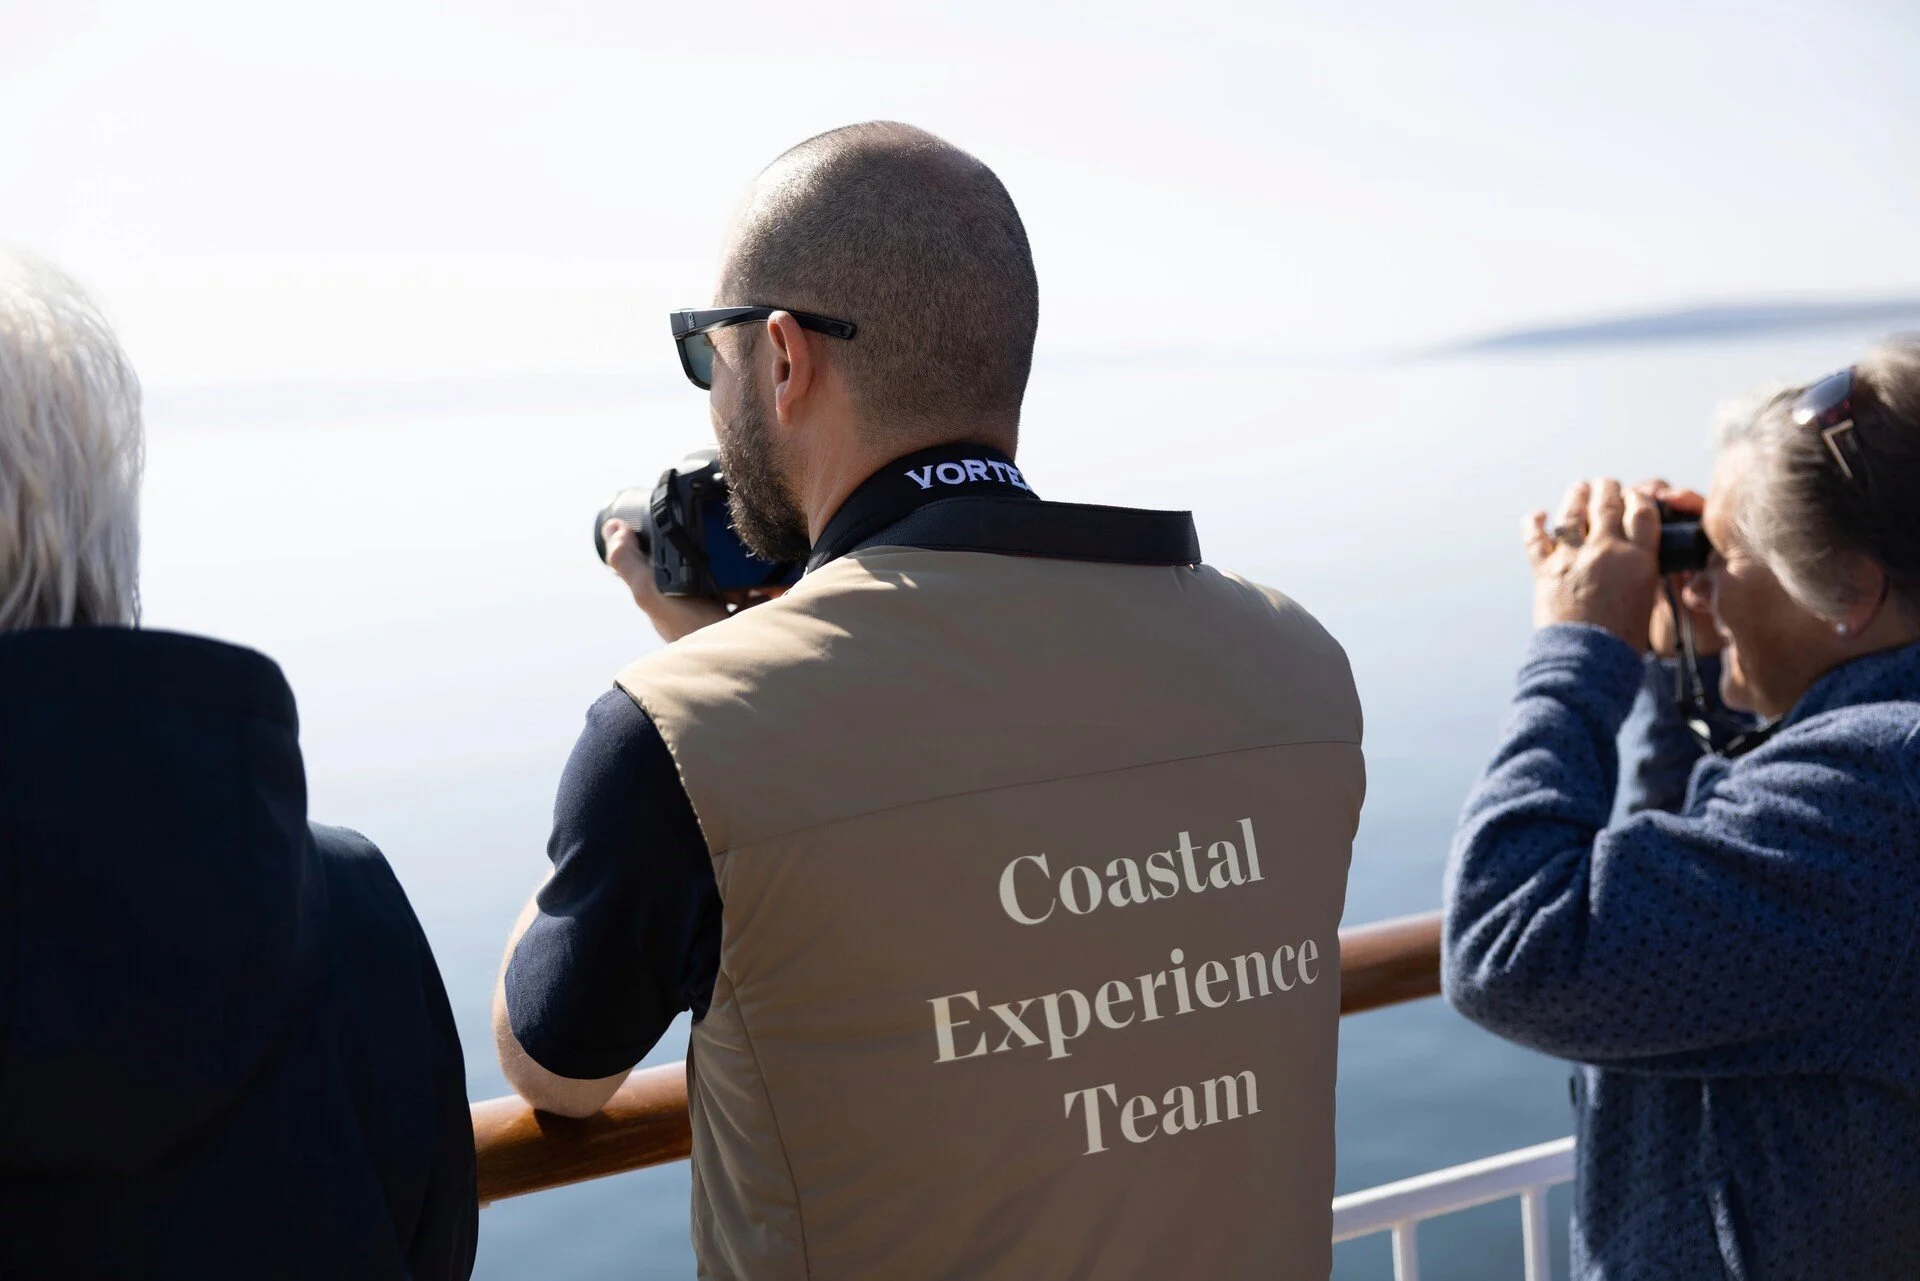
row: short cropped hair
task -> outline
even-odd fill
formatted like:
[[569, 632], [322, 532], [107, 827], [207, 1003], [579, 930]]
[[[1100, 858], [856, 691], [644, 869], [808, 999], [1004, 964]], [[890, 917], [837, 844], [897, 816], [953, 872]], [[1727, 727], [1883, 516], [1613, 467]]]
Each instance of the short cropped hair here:
[[1839, 558], [1846, 553], [1866, 553], [1887, 572], [1891, 594], [1909, 611], [1920, 611], [1920, 423], [1920, 334], [1901, 334], [1874, 346], [1854, 367], [1854, 430], [1848, 447], [1855, 478], [1841, 470], [1820, 430], [1793, 422], [1792, 409], [1805, 386], [1770, 389], [1723, 410], [1717, 433], [1721, 447], [1747, 447], [1754, 458], [1733, 524], [1746, 544], [1772, 571], [1793, 598], [1816, 615], [1832, 620], [1855, 604], [1853, 579], [1839, 570]]
[[1025, 229], [1007, 189], [986, 165], [936, 136], [905, 124], [870, 121], [819, 135], [786, 152], [764, 171], [739, 214], [721, 282], [722, 304], [780, 306], [851, 321], [858, 327], [855, 339], [834, 342], [833, 357], [866, 421], [902, 439], [931, 426], [984, 418], [1016, 423], [1029, 374], [1038, 316], [1038, 282]]
[[143, 460], [140, 388], [134, 372], [100, 312], [73, 281], [50, 265], [23, 254], [0, 251], [0, 632], [47, 627], [129, 624], [137, 619], [138, 493]]

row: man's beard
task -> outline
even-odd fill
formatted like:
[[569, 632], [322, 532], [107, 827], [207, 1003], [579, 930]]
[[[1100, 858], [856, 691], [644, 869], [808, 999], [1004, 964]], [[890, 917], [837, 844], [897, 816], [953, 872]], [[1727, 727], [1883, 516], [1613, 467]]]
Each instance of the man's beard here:
[[733, 527], [747, 548], [762, 559], [787, 563], [804, 561], [811, 551], [807, 523], [784, 482], [767, 412], [753, 388], [742, 398], [737, 412], [719, 435], [720, 460], [729, 488], [729, 511]]

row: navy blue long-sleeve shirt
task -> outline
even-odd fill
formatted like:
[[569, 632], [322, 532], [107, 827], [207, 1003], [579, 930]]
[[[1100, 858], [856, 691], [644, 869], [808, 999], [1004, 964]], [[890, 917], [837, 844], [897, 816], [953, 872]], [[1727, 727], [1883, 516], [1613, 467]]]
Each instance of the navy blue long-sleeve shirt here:
[[559, 783], [548, 852], [554, 871], [537, 896], [539, 910], [515, 947], [505, 978], [509, 1016], [515, 1037], [534, 1062], [563, 1077], [595, 1080], [628, 1069], [644, 1057], [682, 1010], [704, 1017], [719, 963], [721, 906], [709, 851], [668, 749], [651, 719], [617, 687], [594, 702]]
[[1446, 877], [1443, 982], [1455, 1008], [1497, 1034], [1577, 1063], [1578, 1168], [1573, 1248], [1576, 1278], [1826, 1278], [1902, 1275], [1920, 1255], [1920, 983], [1914, 947], [1920, 931], [1920, 645], [1865, 657], [1818, 680], [1767, 742], [1738, 759], [1702, 758], [1677, 813], [1649, 807], [1610, 823], [1619, 768], [1614, 738], [1643, 684], [1643, 662], [1626, 644], [1596, 628], [1558, 625], [1534, 637], [1497, 753], [1467, 801]]

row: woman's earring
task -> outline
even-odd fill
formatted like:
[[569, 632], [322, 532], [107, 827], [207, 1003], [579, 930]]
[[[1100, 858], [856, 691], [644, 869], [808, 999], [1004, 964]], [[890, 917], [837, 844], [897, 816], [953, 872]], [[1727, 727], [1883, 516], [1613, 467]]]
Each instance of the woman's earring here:
[[1849, 632], [1849, 625], [1845, 623], [1836, 624], [1835, 630], [1837, 635], [1846, 636]]

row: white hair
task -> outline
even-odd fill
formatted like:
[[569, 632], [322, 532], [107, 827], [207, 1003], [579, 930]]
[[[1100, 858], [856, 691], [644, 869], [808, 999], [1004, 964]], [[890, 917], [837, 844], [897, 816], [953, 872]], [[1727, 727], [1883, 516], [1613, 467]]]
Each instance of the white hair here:
[[0, 250], [0, 632], [46, 627], [129, 624], [138, 618], [138, 493], [143, 461], [140, 386], [104, 317], [77, 284], [52, 266], [27, 254]]
[[1720, 450], [1745, 449], [1750, 461], [1731, 524], [1738, 540], [1773, 572], [1790, 596], [1816, 616], [1837, 620], [1855, 604], [1860, 583], [1846, 571], [1846, 556], [1865, 552], [1887, 572], [1891, 593], [1910, 609], [1920, 606], [1920, 438], [1920, 335], [1902, 334], [1874, 346], [1854, 367], [1857, 426], [1849, 446], [1858, 480], [1841, 469], [1822, 433], [1793, 421], [1793, 407], [1804, 387], [1772, 386], [1721, 408], [1715, 438]]

